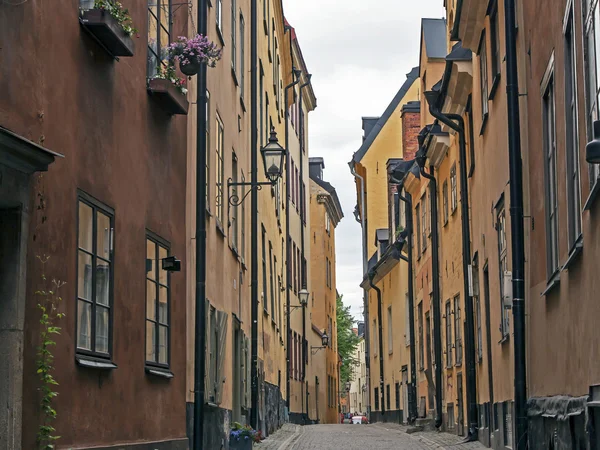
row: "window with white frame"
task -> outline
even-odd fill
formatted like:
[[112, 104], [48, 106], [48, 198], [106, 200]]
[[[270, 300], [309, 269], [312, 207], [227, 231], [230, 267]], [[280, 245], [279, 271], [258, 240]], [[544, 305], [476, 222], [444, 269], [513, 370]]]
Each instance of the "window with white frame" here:
[[448, 300], [445, 305], [446, 332], [446, 367], [451, 368], [453, 364], [452, 351], [452, 321], [453, 323], [452, 315], [451, 304], [449, 300]]
[[453, 214], [456, 210], [458, 201], [457, 190], [457, 182], [456, 163], [454, 163], [451, 168], [450, 172], [451, 194], [451, 210]]
[[420, 222], [421, 218], [420, 213], [420, 204], [417, 204], [415, 208], [416, 224], [416, 233], [417, 245], [417, 258], [419, 258], [422, 251], [421, 243]]
[[565, 47], [565, 96], [566, 138], [567, 172], [567, 196], [569, 249], [571, 250], [581, 235], [581, 200], [579, 154], [577, 99], [577, 78], [575, 58], [576, 51], [574, 31], [575, 29], [573, 3], [571, 2], [567, 11], [564, 35]]
[[389, 306], [387, 310], [387, 317], [388, 339], [388, 354], [392, 354], [393, 352], [393, 329], [392, 310], [392, 306]]
[[460, 295], [454, 296], [454, 318], [455, 324], [454, 328], [455, 338], [455, 355], [456, 365], [461, 365], [462, 363], [463, 352], [462, 339], [462, 325], [461, 314]]
[[224, 129], [222, 121], [217, 113], [216, 122], [216, 163], [215, 172], [216, 176], [215, 185], [216, 190], [215, 195], [215, 207], [216, 217], [222, 226], [223, 223], [224, 207], [224, 195], [225, 191], [224, 186]]
[[410, 317], [409, 313], [410, 309], [410, 305], [409, 301], [410, 301], [408, 292], [407, 294], [406, 292], [405, 301], [405, 345], [408, 346], [410, 345]]
[[476, 347], [476, 360], [481, 363], [483, 352], [482, 337], [481, 306], [480, 296], [478, 262], [478, 255], [476, 254], [473, 260], [472, 269], [472, 278], [473, 300], [475, 308], [476, 334], [476, 339], [475, 343]]
[[216, 24], [219, 32], [222, 34], [223, 30], [223, 25], [222, 4], [222, 0], [216, 0], [215, 17], [216, 15]]
[[230, 25], [231, 31], [231, 67], [234, 74], [236, 73], [237, 67], [237, 26], [236, 21], [237, 15], [236, 0], [231, 0], [231, 27]]
[[[600, 118], [599, 110], [600, 86], [600, 6], [598, 1], [592, 0], [585, 0], [583, 3], [584, 9], [583, 13], [584, 21], [584, 46], [585, 68], [587, 92], [586, 99], [586, 116], [588, 141], [593, 140], [593, 123]], [[596, 164], [589, 165], [590, 182], [590, 186], [593, 187], [600, 176], [600, 166]]]
[[[240, 14], [239, 19], [239, 28], [240, 50], [240, 95], [242, 99], [244, 99], [245, 91], [245, 24], [243, 15]], [[262, 100], [262, 94], [260, 93], [258, 94], [261, 95]]]
[[500, 330], [503, 337], [508, 336], [509, 330], [509, 313], [508, 308], [506, 308], [504, 297], [504, 273], [508, 270], [507, 261], [507, 248], [506, 225], [506, 217], [505, 212], [504, 201], [502, 198], [496, 207], [496, 223], [498, 246], [498, 252], [500, 288], [500, 293], [501, 321]]
[[485, 121], [489, 111], [489, 107], [488, 103], [489, 97], [488, 92], [488, 74], [487, 61], [486, 38], [485, 30], [482, 36], [478, 54], [479, 56], [479, 67], [480, 89], [481, 106], [482, 120]]
[[547, 258], [547, 275], [548, 279], [552, 278], [559, 269], [559, 247], [558, 224], [558, 188], [557, 173], [556, 140], [555, 101], [554, 64], [554, 58], [553, 55], [543, 80], [542, 87], [542, 100], [544, 155], [545, 191], [546, 240]]
[[443, 193], [443, 217], [444, 225], [448, 223], [449, 215], [448, 194], [448, 181], [444, 179], [442, 191]]
[[421, 199], [421, 205], [422, 209], [421, 214], [421, 228], [422, 250], [424, 253], [427, 248], [427, 204], [426, 199], [427, 195], [425, 193]]

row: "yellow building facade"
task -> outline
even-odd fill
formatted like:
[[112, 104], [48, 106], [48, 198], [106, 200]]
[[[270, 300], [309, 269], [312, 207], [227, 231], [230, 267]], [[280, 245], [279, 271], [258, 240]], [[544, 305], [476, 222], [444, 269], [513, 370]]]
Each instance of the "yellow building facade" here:
[[336, 285], [335, 228], [344, 215], [334, 187], [323, 179], [324, 158], [309, 158], [310, 184], [310, 234], [309, 238], [311, 249], [311, 308], [310, 323], [311, 331], [309, 340], [310, 352], [309, 357], [313, 375], [308, 381], [309, 395], [309, 409], [314, 412], [314, 419], [319, 423], [339, 423], [339, 358], [337, 350], [337, 331], [336, 308], [337, 294]]
[[[357, 178], [357, 211], [364, 211], [363, 226], [366, 239], [364, 251], [369, 258], [362, 286], [366, 293], [367, 301], [365, 315], [367, 368], [369, 379], [364, 381], [368, 396], [364, 409], [370, 412], [371, 421], [384, 421], [403, 422], [407, 420], [410, 348], [408, 339], [407, 318], [408, 272], [406, 262], [401, 259], [400, 233], [405, 227], [404, 206], [400, 207], [397, 196], [388, 182], [388, 162], [401, 161], [404, 156], [405, 131], [403, 117], [405, 108], [418, 102], [421, 89], [417, 67], [407, 75], [407, 79], [381, 117], [363, 117], [364, 138], [362, 146], [354, 155], [350, 165]], [[365, 204], [361, 205], [364, 187]], [[411, 158], [410, 151], [406, 156]]]

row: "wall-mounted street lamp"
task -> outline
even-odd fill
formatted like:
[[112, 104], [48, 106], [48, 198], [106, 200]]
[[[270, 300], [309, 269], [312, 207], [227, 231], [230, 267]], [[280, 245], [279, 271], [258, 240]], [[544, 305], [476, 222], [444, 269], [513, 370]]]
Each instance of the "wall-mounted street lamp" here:
[[[281, 177], [283, 172], [284, 162], [286, 155], [286, 150], [279, 144], [274, 127], [272, 127], [268, 144], [260, 149], [263, 159], [265, 174], [269, 181], [253, 183], [251, 182], [233, 182], [231, 178], [228, 181], [228, 186], [229, 196], [228, 200], [231, 206], [239, 206], [253, 189], [261, 190], [263, 185], [268, 185], [272, 186], [276, 184]], [[245, 186], [250, 188], [241, 199], [235, 190], [232, 194], [231, 189], [237, 186]]]
[[321, 337], [322, 339], [322, 346], [311, 346], [311, 352], [314, 356], [318, 351], [327, 347], [329, 343], [329, 336], [324, 332]]
[[586, 146], [586, 161], [591, 164], [596, 164], [600, 163], [600, 121], [596, 120], [593, 124], [593, 140], [589, 142]]
[[298, 295], [300, 303], [300, 305], [290, 305], [287, 312], [286, 311], [286, 315], [288, 315], [293, 311], [298, 308], [304, 308], [307, 306], [308, 302], [309, 293], [304, 287], [303, 289], [299, 291]]
[[[162, 269], [168, 272], [179, 272], [181, 269], [181, 261], [174, 256], [168, 256], [157, 261], [161, 261]], [[146, 259], [146, 273], [150, 272], [152, 270], [153, 262], [158, 260], [150, 259]]]
[[347, 381], [349, 382], [346, 382], [345, 387], [346, 387], [346, 391], [349, 392], [351, 389], [351, 382]]

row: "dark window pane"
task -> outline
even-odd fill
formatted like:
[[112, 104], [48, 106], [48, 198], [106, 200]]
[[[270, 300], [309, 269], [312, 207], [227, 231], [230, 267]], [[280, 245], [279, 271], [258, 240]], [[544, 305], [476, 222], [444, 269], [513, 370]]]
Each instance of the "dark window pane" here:
[[93, 212], [91, 207], [83, 202], [79, 202], [79, 233], [78, 246], [83, 249], [87, 250], [88, 252], [92, 252], [93, 239], [92, 234], [93, 234], [92, 227]]
[[167, 354], [168, 342], [168, 328], [165, 326], [159, 326], [159, 363], [164, 364], [168, 362]]
[[92, 301], [92, 257], [89, 255], [79, 250], [78, 259], [78, 297], [88, 300]]
[[166, 248], [159, 246], [159, 259], [158, 263], [159, 271], [159, 280], [160, 284], [164, 285], [168, 285], [167, 271], [163, 270], [162, 267], [162, 260], [168, 256], [168, 253]]
[[159, 290], [159, 322], [163, 324], [168, 324], [168, 289], [160, 285]]
[[77, 338], [77, 347], [81, 349], [91, 350], [91, 305], [80, 300], [78, 302], [78, 318], [77, 325], [78, 323]]
[[98, 258], [96, 264], [96, 302], [101, 305], [109, 305], [110, 272], [110, 263]]
[[155, 270], [156, 248], [156, 244], [150, 240], [147, 240], [147, 250], [146, 256], [148, 264], [147, 269], [149, 269], [146, 274], [147, 278], [155, 280], [156, 276]]
[[156, 320], [156, 285], [153, 281], [147, 280], [146, 283], [147, 284], [146, 289], [146, 318], [152, 320]]
[[108, 353], [108, 345], [109, 323], [109, 310], [106, 308], [97, 305], [96, 310], [96, 329], [95, 352]]
[[110, 247], [111, 231], [110, 218], [102, 213], [98, 212], [97, 215], [96, 233], [97, 237], [96, 246], [96, 255], [106, 260], [110, 260]]
[[156, 362], [156, 335], [155, 337], [156, 331], [156, 326], [153, 322], [147, 321], [146, 324], [146, 360]]

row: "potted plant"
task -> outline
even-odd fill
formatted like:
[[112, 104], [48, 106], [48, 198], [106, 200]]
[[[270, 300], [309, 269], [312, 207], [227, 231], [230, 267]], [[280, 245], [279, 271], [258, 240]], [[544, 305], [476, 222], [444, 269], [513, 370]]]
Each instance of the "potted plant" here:
[[233, 450], [249, 450], [253, 448], [253, 444], [261, 442], [262, 438], [261, 432], [255, 430], [248, 425], [243, 425], [234, 421], [230, 434], [229, 443], [229, 448]]
[[178, 76], [172, 63], [165, 65], [161, 65], [158, 70], [157, 75], [148, 80], [148, 92], [154, 96], [161, 107], [169, 114], [187, 114], [188, 107], [188, 103], [186, 98], [187, 90], [185, 86], [185, 79]]
[[83, 28], [90, 33], [93, 38], [109, 53], [113, 56], [133, 56], [134, 52], [134, 46], [132, 37], [138, 33], [137, 29], [134, 26], [128, 10], [118, 1], [114, 0], [82, 0], [80, 3], [80, 22]]
[[211, 41], [205, 36], [199, 34], [189, 39], [185, 36], [181, 36], [167, 47], [168, 56], [170, 61], [177, 61], [182, 73], [188, 76], [196, 75], [199, 72], [201, 64], [205, 64], [209, 67], [215, 67], [218, 60], [220, 60], [222, 53], [215, 43]]

